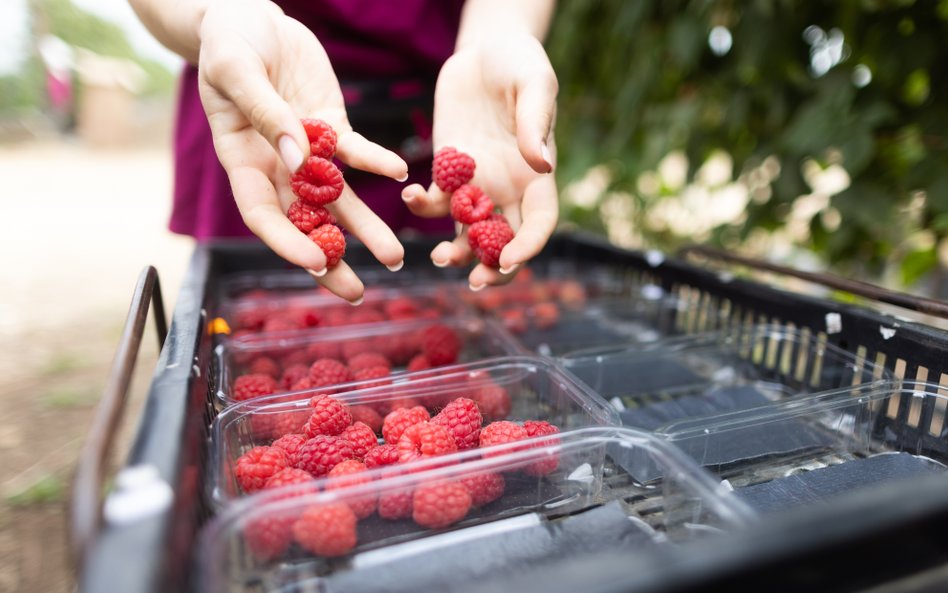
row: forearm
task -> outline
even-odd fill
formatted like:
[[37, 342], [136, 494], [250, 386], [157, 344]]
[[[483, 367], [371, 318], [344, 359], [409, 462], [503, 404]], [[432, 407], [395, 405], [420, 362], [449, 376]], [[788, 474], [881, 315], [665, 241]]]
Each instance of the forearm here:
[[190, 62], [197, 63], [200, 47], [200, 26], [208, 6], [212, 0], [129, 0], [130, 4], [148, 30], [164, 45]]
[[463, 8], [456, 48], [459, 49], [485, 39], [513, 32], [526, 33], [535, 37], [542, 42], [547, 34], [555, 5], [555, 0], [492, 0], [467, 0]]

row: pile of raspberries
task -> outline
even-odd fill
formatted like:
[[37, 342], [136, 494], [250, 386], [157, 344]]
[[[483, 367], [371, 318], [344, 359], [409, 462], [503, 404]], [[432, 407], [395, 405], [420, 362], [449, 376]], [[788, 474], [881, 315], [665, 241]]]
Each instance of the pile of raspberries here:
[[494, 205], [490, 197], [479, 187], [469, 183], [473, 177], [476, 164], [472, 157], [451, 147], [444, 147], [435, 154], [433, 162], [432, 175], [434, 181], [442, 191], [451, 194], [450, 209], [452, 218], [461, 224], [468, 225], [468, 242], [475, 255], [484, 265], [495, 268], [499, 268], [499, 259], [502, 249], [513, 239], [514, 233], [508, 221], [502, 214], [494, 212]]
[[[393, 477], [412, 471], [401, 466], [412, 461], [531, 438], [558, 434], [559, 428], [547, 422], [529, 420], [521, 423], [499, 420], [484, 425], [485, 416], [477, 400], [461, 396], [448, 402], [432, 417], [425, 406], [398, 400], [390, 403], [391, 410], [382, 418], [374, 408], [363, 405], [350, 407], [330, 396], [316, 396], [310, 401], [309, 417], [297, 432], [284, 434], [267, 446], [257, 446], [238, 458], [233, 473], [244, 494], [308, 483], [311, 487], [298, 487], [275, 497], [287, 499], [312, 493], [372, 483], [375, 476], [367, 471], [388, 466]], [[317, 556], [332, 557], [348, 554], [357, 545], [357, 522], [376, 514], [383, 520], [411, 519], [419, 526], [432, 529], [444, 528], [463, 520], [472, 507], [484, 506], [503, 496], [505, 483], [503, 472], [483, 472], [458, 478], [424, 482], [403, 489], [375, 491], [368, 487], [344, 501], [312, 505], [306, 508], [248, 520], [243, 534], [250, 549], [262, 559], [273, 559], [286, 552], [293, 541]], [[534, 460], [524, 461], [515, 471], [538, 478], [557, 470], [559, 457], [545, 453]], [[555, 438], [531, 446], [539, 447], [556, 443]]]
[[291, 204], [286, 214], [291, 222], [321, 248], [325, 255], [327, 268], [334, 268], [345, 254], [346, 244], [344, 236], [335, 219], [325, 206], [338, 199], [345, 187], [342, 173], [332, 160], [336, 150], [337, 135], [329, 124], [319, 119], [302, 119], [302, 123], [310, 143], [310, 156], [290, 177], [290, 187], [298, 199]]
[[323, 298], [323, 288], [295, 292], [290, 296], [259, 289], [243, 294], [227, 311], [225, 319], [232, 338], [259, 333], [269, 333], [309, 329], [317, 327], [333, 327], [390, 321], [433, 320], [452, 313], [457, 306], [451, 293], [443, 287], [432, 287], [429, 294], [396, 295], [386, 294], [383, 288], [366, 289], [363, 305], [355, 308], [348, 304], [338, 304], [337, 297]]
[[251, 355], [243, 352], [235, 356], [234, 362], [242, 366], [243, 372], [233, 380], [230, 396], [237, 402], [279, 393], [331, 387], [338, 384], [356, 381], [370, 381], [360, 387], [390, 384], [389, 376], [397, 365], [411, 372], [457, 363], [462, 347], [462, 340], [451, 326], [436, 323], [415, 331], [403, 333], [388, 333], [339, 341], [318, 341], [303, 347], [276, 348], [271, 351], [256, 351]]

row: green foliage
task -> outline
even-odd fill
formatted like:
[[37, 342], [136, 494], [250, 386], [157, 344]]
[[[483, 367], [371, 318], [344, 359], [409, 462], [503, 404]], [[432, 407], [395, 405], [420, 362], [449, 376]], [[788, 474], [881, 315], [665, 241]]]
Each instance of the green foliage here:
[[61, 478], [54, 474], [48, 473], [42, 475], [31, 483], [16, 491], [6, 495], [6, 502], [14, 506], [21, 506], [59, 502], [63, 500], [65, 493], [65, 486]]
[[[37, 0], [31, 6], [33, 19], [40, 24], [35, 29], [56, 35], [71, 45], [89, 50], [103, 55], [128, 59], [133, 61], [145, 70], [147, 79], [142, 92], [146, 95], [167, 93], [173, 88], [175, 75], [160, 63], [139, 57], [121, 28], [75, 6], [71, 0]], [[0, 113], [41, 106], [44, 100], [45, 77], [42, 63], [37, 55], [33, 54], [18, 74], [0, 78]]]
[[[699, 0], [579, 0], [561, 3], [550, 37], [549, 52], [561, 84], [557, 133], [562, 183], [581, 178], [592, 165], [607, 164], [612, 172], [608, 191], [629, 192], [642, 207], [634, 208], [631, 223], [649, 244], [670, 250], [696, 237], [649, 225], [647, 212], [669, 198], [669, 191], [650, 196], [636, 190], [641, 174], [654, 170], [669, 151], [683, 150], [690, 164], [689, 179], [714, 150], [725, 150], [734, 160], [733, 178], [748, 174], [768, 157], [776, 157], [780, 169], [766, 197], [749, 201], [741, 218], [718, 226], [703, 239], [736, 249], [756, 230], [778, 232], [788, 229], [798, 196], [812, 192], [801, 170], [806, 161], [843, 166], [852, 180], [848, 188], [832, 196], [828, 205], [839, 212], [838, 225], [819, 213], [810, 219], [808, 232], [796, 239], [799, 246], [820, 252], [839, 271], [877, 274], [908, 250], [896, 248], [920, 228], [933, 230], [937, 242], [948, 235], [948, 61], [948, 46], [943, 41], [948, 21], [948, 2], [871, 0], [808, 1], [795, 0], [735, 2]], [[814, 25], [830, 36], [836, 28], [844, 40], [842, 60], [822, 75], [810, 70], [813, 48], [803, 33]], [[903, 278], [912, 281], [936, 264], [935, 249], [906, 257]], [[726, 27], [734, 40], [729, 52], [719, 56], [710, 50], [709, 33], [716, 26]], [[868, 84], [856, 84], [867, 69], [872, 75]]]

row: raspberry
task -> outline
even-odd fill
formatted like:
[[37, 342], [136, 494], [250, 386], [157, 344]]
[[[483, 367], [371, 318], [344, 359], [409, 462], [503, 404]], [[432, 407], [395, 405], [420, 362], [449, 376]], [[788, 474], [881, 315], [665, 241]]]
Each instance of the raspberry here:
[[285, 390], [289, 390], [303, 378], [308, 378], [309, 374], [309, 366], [302, 364], [296, 364], [286, 368], [283, 372], [280, 381], [281, 387]]
[[[525, 474], [538, 477], [550, 474], [557, 469], [559, 461], [559, 455], [554, 451], [549, 451], [540, 454], [544, 457], [530, 464], [523, 468]], [[523, 423], [523, 427], [526, 431], [529, 437], [534, 437], [558, 434], [560, 430], [556, 426], [544, 421], [534, 421], [530, 420]], [[557, 444], [558, 439], [552, 438], [541, 441], [536, 447], [544, 447]]]
[[287, 456], [283, 449], [271, 447], [262, 446], [252, 448], [246, 453], [239, 457], [235, 465], [234, 474], [242, 490], [248, 494], [262, 489], [266, 481], [275, 474], [288, 466]]
[[373, 367], [384, 367], [391, 370], [391, 362], [382, 354], [374, 352], [364, 352], [355, 355], [348, 360], [348, 366], [351, 372], [355, 373], [360, 370]]
[[242, 401], [263, 396], [272, 394], [277, 391], [277, 384], [274, 378], [265, 374], [247, 374], [237, 377], [233, 384], [232, 393], [232, 397], [238, 401]]
[[[332, 490], [372, 483], [372, 478], [364, 474], [367, 469], [365, 464], [356, 460], [347, 460], [338, 464], [329, 472], [326, 484], [326, 490]], [[374, 493], [362, 495], [346, 495], [346, 502], [359, 519], [366, 518], [375, 511], [377, 504], [377, 495]]]
[[481, 430], [479, 443], [481, 448], [520, 440], [528, 438], [528, 433], [523, 427], [515, 423], [507, 421], [496, 421], [486, 426]]
[[384, 304], [385, 314], [390, 320], [396, 320], [413, 319], [420, 313], [419, 308], [412, 299], [405, 297], [399, 297], [388, 301]]
[[349, 321], [350, 324], [357, 324], [378, 323], [386, 321], [385, 316], [380, 311], [369, 308], [362, 309], [360, 308], [351, 314]]
[[412, 518], [419, 526], [435, 529], [449, 526], [463, 519], [471, 507], [472, 499], [468, 490], [462, 483], [447, 481], [423, 483], [415, 490], [412, 500]]
[[407, 366], [407, 371], [412, 372], [426, 370], [432, 368], [432, 364], [424, 354], [418, 354], [411, 359]]
[[453, 436], [449, 430], [443, 426], [427, 422], [422, 422], [406, 428], [400, 437], [397, 443], [400, 464], [418, 459], [437, 456], [457, 452], [457, 446]]
[[347, 504], [339, 502], [311, 506], [305, 510], [292, 527], [294, 538], [303, 548], [319, 556], [332, 557], [341, 556], [351, 551], [357, 543], [356, 527], [358, 518]]
[[297, 330], [303, 327], [299, 321], [283, 316], [274, 316], [267, 319], [260, 330], [265, 333], [274, 333]]
[[345, 238], [341, 230], [337, 226], [330, 224], [324, 224], [312, 230], [307, 236], [324, 252], [326, 259], [326, 267], [331, 268], [335, 267], [345, 254], [346, 248], [346, 243]]
[[493, 211], [494, 205], [490, 198], [477, 186], [466, 184], [457, 189], [451, 196], [450, 205], [451, 217], [460, 223], [469, 225], [487, 218]]
[[523, 422], [523, 427], [526, 431], [529, 437], [544, 436], [559, 433], [559, 428], [551, 423], [544, 421], [527, 420]]
[[457, 398], [446, 405], [439, 414], [432, 418], [431, 423], [445, 427], [450, 432], [454, 439], [458, 450], [476, 448], [479, 443], [479, 437], [482, 421], [482, 416], [475, 402], [466, 398]]
[[379, 434], [382, 428], [383, 418], [378, 412], [368, 405], [358, 405], [350, 407], [349, 411], [354, 423], [361, 422], [369, 426], [375, 434]]
[[364, 462], [369, 469], [382, 466], [391, 465], [398, 462], [398, 450], [396, 445], [392, 444], [384, 444], [371, 449], [365, 454]]
[[268, 333], [272, 334], [281, 332], [297, 330], [303, 328], [297, 320], [288, 318], [281, 315], [276, 315], [267, 319], [260, 330], [264, 333]]
[[302, 232], [308, 234], [314, 229], [326, 224], [336, 224], [336, 218], [324, 207], [311, 204], [302, 200], [296, 200], [290, 206], [286, 214], [288, 219]]
[[512, 333], [517, 334], [524, 334], [527, 330], [527, 323], [524, 311], [519, 308], [514, 308], [501, 311], [500, 316], [502, 322], [505, 328]]
[[244, 538], [249, 549], [256, 557], [264, 561], [276, 559], [287, 551], [292, 540], [292, 528], [297, 518], [285, 511], [254, 518], [248, 520], [244, 529]]
[[476, 163], [472, 157], [451, 147], [442, 147], [434, 156], [432, 170], [432, 178], [441, 190], [445, 192], [453, 192], [473, 178]]
[[412, 408], [397, 408], [384, 417], [382, 432], [385, 442], [391, 444], [397, 444], [404, 431], [409, 427], [417, 423], [430, 421], [430, 416], [427, 410], [421, 406], [416, 406]]
[[314, 387], [312, 382], [308, 376], [302, 378], [291, 386], [291, 391], [297, 392], [298, 391], [304, 391], [312, 389]]
[[347, 382], [352, 380], [352, 376], [347, 367], [337, 360], [327, 358], [315, 361], [310, 367], [309, 374], [309, 378], [313, 387], [324, 387]]
[[510, 414], [512, 405], [511, 399], [507, 391], [504, 387], [494, 384], [490, 384], [478, 388], [471, 394], [471, 398], [476, 402], [484, 418], [489, 421], [498, 420], [505, 418]]
[[[263, 486], [263, 489], [274, 489], [292, 485], [310, 482], [314, 480], [313, 476], [307, 472], [303, 470], [291, 467], [287, 467], [270, 477]], [[311, 490], [314, 492], [317, 490]]]
[[409, 409], [420, 406], [424, 407], [419, 400], [411, 397], [402, 397], [388, 401], [391, 410], [404, 409]]
[[290, 178], [290, 185], [293, 193], [301, 199], [315, 206], [323, 206], [336, 200], [341, 195], [344, 185], [343, 174], [330, 160], [316, 156], [310, 156], [306, 161]]
[[514, 238], [514, 233], [505, 217], [496, 213], [484, 220], [472, 224], [468, 229], [468, 243], [475, 255], [484, 265], [495, 268], [499, 266], [499, 259], [502, 249]]
[[409, 489], [399, 489], [381, 493], [378, 500], [378, 513], [381, 518], [389, 520], [395, 520], [407, 518], [412, 516], [413, 504], [413, 491]]
[[471, 496], [473, 506], [483, 506], [498, 499], [503, 495], [505, 487], [505, 481], [502, 474], [490, 472], [476, 474], [462, 477], [460, 481], [468, 490]]
[[276, 378], [280, 376], [280, 371], [278, 363], [272, 358], [265, 356], [261, 356], [254, 359], [248, 366], [248, 370], [250, 374], [263, 374]]
[[326, 396], [316, 396], [311, 401], [312, 414], [303, 429], [304, 433], [311, 438], [318, 435], [338, 436], [353, 422], [346, 405], [333, 398]]
[[422, 331], [422, 352], [433, 366], [438, 366], [450, 364], [456, 361], [461, 348], [461, 342], [455, 331], [449, 327], [442, 325], [432, 325]]
[[329, 359], [339, 359], [341, 351], [339, 344], [334, 342], [325, 341], [323, 342], [315, 342], [306, 346], [305, 352], [309, 359], [313, 361], [326, 358]]
[[[374, 379], [381, 379], [387, 377], [391, 374], [389, 366], [377, 366], [375, 367], [364, 368], [354, 373], [353, 379], [357, 381], [366, 381]], [[392, 381], [376, 381], [360, 387], [361, 388], [379, 387], [380, 386], [389, 385]]]
[[312, 155], [325, 159], [331, 159], [336, 152], [337, 135], [333, 128], [325, 121], [318, 119], [301, 119], [303, 125], [310, 143], [310, 150]]
[[[267, 318], [267, 314], [266, 310], [255, 307], [240, 311], [235, 314], [234, 325], [235, 329], [255, 331], [260, 329], [263, 325]], [[235, 332], [231, 337], [233, 338], [239, 335]]]
[[308, 369], [309, 365], [314, 359], [309, 356], [305, 350], [298, 349], [294, 349], [282, 355], [280, 361], [284, 369], [284, 373], [291, 367], [302, 365]]
[[533, 306], [532, 312], [533, 312], [535, 324], [539, 329], [544, 330], [554, 327], [559, 322], [559, 307], [554, 302], [542, 302]]
[[339, 435], [344, 439], [349, 441], [352, 445], [355, 456], [360, 459], [364, 458], [368, 451], [378, 446], [378, 440], [374, 431], [367, 424], [360, 422], [355, 422], [349, 426]]
[[285, 434], [272, 442], [271, 446], [282, 449], [286, 454], [289, 466], [294, 467], [297, 465], [299, 458], [298, 458], [300, 447], [309, 439], [304, 434], [292, 433], [290, 434]]
[[351, 443], [339, 437], [321, 435], [317, 435], [304, 443], [299, 450], [297, 467], [306, 471], [318, 478], [324, 476], [336, 465], [341, 462], [355, 457]]

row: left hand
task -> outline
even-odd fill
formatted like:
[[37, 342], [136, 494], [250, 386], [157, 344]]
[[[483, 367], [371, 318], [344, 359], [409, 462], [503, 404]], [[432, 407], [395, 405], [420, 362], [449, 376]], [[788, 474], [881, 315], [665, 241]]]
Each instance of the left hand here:
[[[556, 154], [553, 133], [558, 82], [542, 45], [534, 36], [520, 34], [485, 40], [458, 50], [443, 66], [436, 85], [433, 138], [435, 151], [447, 145], [473, 156], [477, 165], [472, 183], [483, 189], [508, 219], [516, 234], [500, 255], [500, 270], [478, 264], [469, 274], [469, 283], [473, 290], [508, 282], [517, 268], [542, 250], [555, 228], [558, 216], [557, 187], [552, 173]], [[402, 196], [411, 211], [418, 215], [430, 217], [447, 215], [450, 209], [450, 196], [433, 184], [427, 190], [417, 183], [403, 189]], [[438, 267], [467, 265], [474, 258], [463, 230], [453, 242], [441, 242], [431, 253], [432, 260]]]

